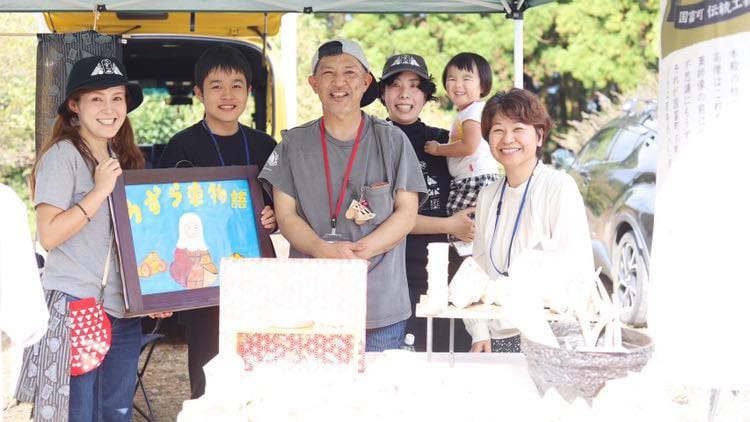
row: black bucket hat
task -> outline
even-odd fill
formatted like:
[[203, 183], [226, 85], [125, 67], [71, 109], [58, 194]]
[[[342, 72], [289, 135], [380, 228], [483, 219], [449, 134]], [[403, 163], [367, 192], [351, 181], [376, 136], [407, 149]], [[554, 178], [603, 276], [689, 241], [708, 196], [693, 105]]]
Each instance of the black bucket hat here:
[[67, 105], [69, 100], [73, 93], [82, 89], [104, 89], [125, 84], [127, 91], [127, 111], [128, 113], [137, 108], [143, 102], [143, 95], [141, 87], [138, 84], [129, 82], [124, 66], [114, 57], [93, 56], [79, 60], [74, 64], [67, 81], [65, 98], [58, 107], [58, 114], [63, 114], [70, 111]]

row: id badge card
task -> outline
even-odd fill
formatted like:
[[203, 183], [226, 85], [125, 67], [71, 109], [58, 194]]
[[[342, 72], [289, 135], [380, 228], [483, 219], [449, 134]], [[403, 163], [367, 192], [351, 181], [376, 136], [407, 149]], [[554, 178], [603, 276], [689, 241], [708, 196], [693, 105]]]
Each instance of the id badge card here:
[[323, 234], [322, 239], [325, 241], [329, 243], [333, 243], [345, 241], [348, 239], [341, 234], [334, 232]]

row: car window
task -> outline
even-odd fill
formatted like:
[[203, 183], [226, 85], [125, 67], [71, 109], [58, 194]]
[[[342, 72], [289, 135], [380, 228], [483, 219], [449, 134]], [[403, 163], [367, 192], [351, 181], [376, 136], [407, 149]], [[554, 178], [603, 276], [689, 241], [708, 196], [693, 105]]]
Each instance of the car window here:
[[619, 162], [623, 161], [630, 156], [633, 151], [637, 146], [642, 138], [642, 134], [627, 130], [623, 130], [615, 139], [610, 150], [609, 157], [609, 161], [615, 162]]
[[592, 162], [596, 162], [605, 161], [607, 158], [607, 153], [612, 142], [619, 128], [614, 127], [605, 129], [599, 132], [584, 146], [579, 155], [579, 165], [585, 165]]

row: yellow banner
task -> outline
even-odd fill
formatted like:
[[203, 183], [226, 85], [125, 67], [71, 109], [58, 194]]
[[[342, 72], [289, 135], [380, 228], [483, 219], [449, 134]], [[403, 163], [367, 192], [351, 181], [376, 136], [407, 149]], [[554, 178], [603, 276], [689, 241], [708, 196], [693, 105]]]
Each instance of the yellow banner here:
[[667, 0], [667, 4], [663, 19], [661, 36], [662, 58], [677, 50], [705, 41], [722, 36], [730, 35], [750, 31], [750, 0]]

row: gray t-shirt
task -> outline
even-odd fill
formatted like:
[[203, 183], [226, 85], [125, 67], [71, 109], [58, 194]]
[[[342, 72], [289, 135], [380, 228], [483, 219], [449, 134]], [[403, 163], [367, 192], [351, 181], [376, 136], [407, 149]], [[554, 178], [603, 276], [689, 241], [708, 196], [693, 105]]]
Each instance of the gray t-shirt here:
[[[109, 204], [105, 201], [88, 223], [76, 234], [49, 252], [42, 278], [43, 288], [50, 290], [58, 290], [78, 298], [93, 297], [98, 298], [105, 262], [107, 256], [111, 226]], [[62, 141], [57, 143], [46, 152], [37, 168], [34, 200], [35, 206], [44, 203], [66, 210], [72, 207], [94, 188], [92, 172], [77, 149], [68, 141]], [[118, 318], [124, 317], [125, 308], [123, 292], [116, 252], [113, 247], [108, 278], [104, 293], [103, 302], [106, 312]]]
[[[392, 214], [397, 189], [420, 193], [420, 204], [425, 197], [426, 187], [415, 152], [403, 132], [388, 122], [363, 114], [365, 121], [361, 143], [354, 163], [335, 231], [348, 240], [356, 241], [371, 233]], [[282, 141], [273, 152], [259, 176], [266, 189], [270, 191], [269, 184], [296, 199], [297, 212], [320, 237], [331, 231], [327, 186], [320, 140], [320, 118], [282, 133]], [[407, 319], [411, 314], [405, 266], [405, 240], [389, 251], [371, 259], [371, 268], [368, 275], [367, 304], [367, 328], [379, 328]], [[337, 140], [326, 134], [334, 206], [340, 192], [343, 178], [354, 142]], [[361, 192], [376, 216], [364, 224], [359, 225], [343, 216], [352, 199], [360, 199]], [[290, 257], [306, 256], [291, 248]]]

